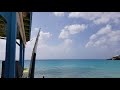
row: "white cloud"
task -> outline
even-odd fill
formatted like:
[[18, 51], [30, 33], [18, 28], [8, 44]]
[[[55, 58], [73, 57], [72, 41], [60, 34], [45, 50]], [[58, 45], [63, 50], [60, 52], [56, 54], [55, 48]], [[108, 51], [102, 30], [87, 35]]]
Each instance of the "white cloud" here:
[[72, 18], [83, 18], [89, 20], [93, 20], [99, 17], [99, 15], [103, 14], [100, 12], [72, 12], [68, 14], [70, 15], [67, 17]]
[[[73, 42], [71, 39], [64, 39], [62, 43], [58, 43], [57, 45], [49, 45], [47, 42], [47, 40], [50, 40], [52, 36], [53, 35], [49, 32], [45, 32], [41, 31], [38, 45], [37, 49], [37, 53], [36, 58], [39, 59], [44, 59], [59, 58], [66, 58], [70, 56], [70, 52], [72, 52], [72, 49], [71, 49]], [[35, 42], [36, 37], [33, 37], [32, 41], [27, 42], [25, 56], [26, 59], [30, 59], [31, 58], [33, 46]], [[33, 29], [33, 33], [37, 32], [38, 31], [34, 31]]]
[[64, 16], [65, 13], [63, 12], [54, 12], [52, 13], [56, 16], [60, 16], [58, 17], [63, 16]]
[[69, 35], [76, 34], [85, 30], [87, 27], [85, 24], [74, 24], [72, 25], [68, 25], [64, 27], [61, 31], [60, 36], [59, 34], [59, 38], [66, 39], [64, 38], [69, 38]]
[[88, 39], [93, 40], [96, 38], [96, 35], [94, 34], [93, 35], [92, 34], [90, 38]]
[[[58, 43], [57, 45], [50, 45], [46, 42], [51, 39], [52, 35], [50, 32], [46, 32], [42, 31], [41, 30], [40, 35], [39, 41], [37, 49], [37, 54], [36, 58], [39, 59], [46, 59], [55, 58], [53, 59], [60, 58], [65, 58], [70, 57], [70, 52], [72, 52], [72, 47], [73, 41], [70, 39], [64, 39], [62, 43]], [[38, 28], [33, 30], [32, 31], [32, 35], [33, 35], [30, 42], [29, 40], [26, 45], [25, 52], [25, 59], [27, 60], [31, 59], [32, 52], [33, 48], [36, 38], [37, 32], [38, 32]], [[0, 40], [0, 50], [1, 48], [0, 53], [0, 58], [1, 60], [5, 60], [5, 53], [6, 41], [1, 39]], [[16, 60], [19, 60], [19, 47], [20, 46], [16, 45]]]
[[69, 31], [67, 30], [62, 29], [60, 34], [59, 37], [60, 38], [65, 39], [63, 38], [68, 38], [69, 36]]
[[119, 41], [120, 43], [120, 30], [112, 30], [112, 26], [110, 25], [106, 25], [106, 27], [102, 28], [95, 34], [91, 35], [90, 39], [89, 37], [89, 42], [84, 46], [87, 47], [97, 47], [95, 46], [104, 47], [108, 47], [115, 46], [119, 44], [120, 44]]
[[[36, 29], [32, 30], [32, 34], [31, 41], [28, 41], [26, 45], [25, 52], [25, 59], [30, 59], [32, 54], [33, 47], [36, 39], [37, 34], [39, 29], [38, 28], [34, 28]], [[47, 46], [46, 41], [47, 43], [47, 40], [51, 38], [52, 34], [50, 32], [46, 32], [42, 31], [40, 33], [39, 43], [38, 47], [43, 47]], [[5, 50], [6, 46], [6, 40], [4, 40], [0, 39], [0, 60], [5, 60], [5, 52], [6, 48]], [[16, 43], [16, 60], [19, 60], [19, 47]], [[41, 52], [41, 49], [37, 49], [40, 50]], [[18, 40], [17, 40], [18, 42], [20, 41]], [[42, 52], [44, 52], [43, 50]]]
[[65, 39], [64, 42], [65, 45], [70, 45], [74, 42], [70, 39]]
[[49, 32], [45, 32], [41, 31], [40, 34], [40, 39], [47, 39], [51, 37], [53, 35]]
[[84, 19], [93, 21], [95, 24], [105, 24], [110, 22], [111, 21], [113, 23], [119, 23], [120, 15], [120, 13], [118, 12], [73, 12], [69, 13], [69, 16], [67, 17], [72, 18], [83, 18]]
[[109, 22], [110, 21], [110, 17], [101, 16], [101, 17], [93, 21], [95, 24], [101, 24], [104, 23], [102, 24]]
[[[60, 58], [66, 58], [70, 55], [69, 54], [71, 51], [72, 40], [68, 39], [65, 39], [63, 42], [56, 45], [49, 45], [46, 43], [42, 44], [44, 43], [39, 43], [37, 50], [37, 54], [36, 58], [39, 59], [48, 59], [55, 58], [53, 59]], [[33, 46], [31, 42], [29, 46], [31, 46], [27, 48], [26, 54], [26, 58], [30, 59]]]
[[[28, 41], [26, 45], [26, 52], [25, 53], [26, 59], [30, 59], [32, 54], [32, 52], [36, 38], [37, 34], [39, 29], [37, 28], [34, 30], [32, 30], [33, 36], [34, 36], [31, 41]], [[39, 50], [42, 52], [43, 52], [45, 51], [41, 51], [41, 49], [39, 49], [39, 47], [43, 47], [42, 48], [46, 47], [47, 43], [46, 45], [47, 40], [49, 40], [52, 36], [53, 35], [49, 32], [47, 32], [41, 31], [40, 34], [39, 40], [38, 43], [39, 41], [38, 45], [38, 49], [36, 50], [40, 51]]]
[[97, 35], [102, 35], [110, 33], [112, 28], [111, 25], [105, 25], [107, 26], [101, 29], [97, 32]]
[[[53, 35], [49, 32], [46, 32], [40, 31], [40, 35], [39, 39], [42, 40], [39, 42], [44, 42], [52, 36]], [[35, 42], [35, 39], [37, 36], [39, 29], [40, 28], [34, 28], [31, 32], [31, 37], [32, 35], [31, 39], [33, 40], [33, 38]]]

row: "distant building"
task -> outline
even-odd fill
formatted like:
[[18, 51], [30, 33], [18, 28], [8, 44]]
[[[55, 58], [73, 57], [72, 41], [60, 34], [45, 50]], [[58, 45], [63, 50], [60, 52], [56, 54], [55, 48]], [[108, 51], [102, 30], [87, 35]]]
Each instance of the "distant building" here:
[[120, 55], [115, 55], [117, 56], [112, 57], [112, 60], [120, 60]]

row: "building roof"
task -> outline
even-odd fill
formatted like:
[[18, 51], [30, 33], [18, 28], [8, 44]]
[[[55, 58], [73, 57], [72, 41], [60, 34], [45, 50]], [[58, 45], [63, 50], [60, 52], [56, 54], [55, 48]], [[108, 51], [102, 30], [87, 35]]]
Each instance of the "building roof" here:
[[[22, 12], [23, 18], [24, 29], [25, 31], [26, 41], [29, 41], [30, 40], [31, 28], [32, 17], [32, 13], [30, 12]], [[6, 27], [7, 23], [5, 19], [5, 17], [4, 19], [1, 15], [0, 18], [0, 37], [6, 37], [6, 32], [7, 28]], [[17, 39], [21, 39], [19, 37], [19, 33], [17, 33]]]

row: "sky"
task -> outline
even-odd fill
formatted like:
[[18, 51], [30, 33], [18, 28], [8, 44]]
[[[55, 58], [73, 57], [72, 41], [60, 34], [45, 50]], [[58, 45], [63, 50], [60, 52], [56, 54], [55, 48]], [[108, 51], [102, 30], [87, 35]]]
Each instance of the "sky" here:
[[[32, 20], [31, 35], [31, 40], [27, 42], [25, 52], [25, 60], [29, 60], [31, 57], [32, 51], [35, 41], [39, 28], [41, 28], [40, 36], [37, 50], [37, 54], [36, 58], [39, 59], [106, 59], [110, 58], [115, 55], [119, 55], [120, 53], [120, 13], [118, 12], [33, 12]], [[5, 45], [6, 41], [0, 39], [0, 58], [3, 59], [5, 58]], [[19, 47], [20, 46], [16, 45], [16, 59], [19, 59]]]

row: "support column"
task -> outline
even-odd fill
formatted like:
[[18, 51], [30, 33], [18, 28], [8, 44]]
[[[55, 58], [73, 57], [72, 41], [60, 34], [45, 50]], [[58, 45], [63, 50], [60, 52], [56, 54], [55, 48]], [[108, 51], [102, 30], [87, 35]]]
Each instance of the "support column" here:
[[25, 57], [24, 59], [25, 53], [25, 48], [23, 44], [23, 69], [24, 67], [24, 63]]
[[[23, 61], [26, 61], [25, 60], [25, 46], [23, 49]], [[23, 63], [23, 68], [24, 66], [24, 62]]]
[[5, 66], [4, 77], [7, 78], [15, 78], [15, 63], [16, 49], [16, 42], [17, 28], [17, 23], [16, 12], [10, 12], [12, 13], [8, 13], [10, 14], [8, 20], [7, 24], [8, 24], [6, 36], [7, 37], [6, 40], [6, 51], [5, 62]]
[[19, 61], [21, 66], [23, 67], [23, 47], [24, 49], [23, 43], [21, 37], [20, 40], [20, 52]]

